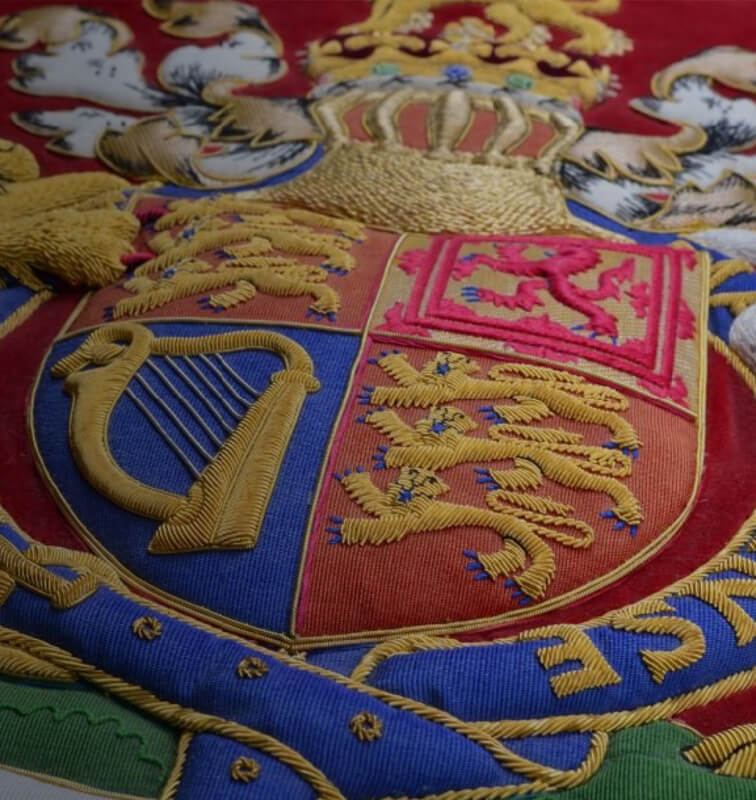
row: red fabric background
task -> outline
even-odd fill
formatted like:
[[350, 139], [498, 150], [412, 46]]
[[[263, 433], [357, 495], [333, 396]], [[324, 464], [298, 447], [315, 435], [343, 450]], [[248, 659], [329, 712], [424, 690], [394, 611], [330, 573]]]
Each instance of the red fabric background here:
[[[680, 59], [715, 45], [753, 46], [753, 30], [746, 23], [753, 18], [752, 0], [623, 0], [619, 14], [601, 18], [626, 32], [635, 44], [635, 50], [623, 56], [603, 59], [619, 77], [622, 85], [621, 93], [586, 113], [586, 125], [640, 133], [669, 133], [670, 127], [635, 112], [627, 104], [630, 99], [650, 93], [650, 78], [655, 72]], [[255, 4], [284, 42], [289, 71], [280, 81], [253, 90], [262, 95], [305, 95], [312, 83], [300, 66], [302, 53], [308, 42], [334, 33], [339, 26], [366, 18], [370, 0], [259, 0]], [[97, 161], [74, 159], [44, 150], [44, 139], [27, 133], [13, 124], [9, 117], [10, 112], [36, 108], [56, 110], [89, 103], [78, 100], [33, 96], [7, 89], [0, 122], [0, 136], [22, 142], [33, 150], [39, 159], [44, 174], [98, 168]], [[91, 5], [117, 16], [131, 26], [136, 36], [132, 45], [145, 53], [145, 75], [154, 80], [157, 66], [169, 51], [191, 41], [164, 35], [158, 28], [159, 22], [142, 11], [140, 0], [100, 0]], [[436, 10], [438, 21], [477, 13], [475, 4], [455, 3]], [[0, 50], [0, 81], [12, 77], [11, 63], [20, 51]], [[30, 7], [29, 0], [0, 0], [0, 15]], [[218, 40], [206, 39], [196, 43], [206, 46]], [[563, 41], [568, 35], [559, 33], [555, 41]], [[54, 0], [45, 5], [67, 5]]]

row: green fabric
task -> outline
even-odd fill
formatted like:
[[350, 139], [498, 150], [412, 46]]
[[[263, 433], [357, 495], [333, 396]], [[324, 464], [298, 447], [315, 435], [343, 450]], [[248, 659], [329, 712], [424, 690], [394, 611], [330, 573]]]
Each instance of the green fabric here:
[[619, 732], [611, 736], [608, 751], [600, 770], [588, 782], [574, 789], [531, 796], [531, 800], [584, 800], [756, 800], [756, 780], [719, 775], [707, 768], [691, 764], [682, 756], [682, 750], [696, 744], [701, 738], [686, 728], [665, 721]]
[[174, 730], [81, 684], [32, 684], [0, 678], [0, 764], [58, 777], [103, 790], [152, 798], [157, 797], [175, 761], [177, 736]]

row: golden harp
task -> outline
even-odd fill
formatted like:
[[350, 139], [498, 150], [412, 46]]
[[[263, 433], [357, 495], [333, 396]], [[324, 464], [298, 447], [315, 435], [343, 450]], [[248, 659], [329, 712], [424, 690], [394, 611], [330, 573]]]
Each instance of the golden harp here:
[[[65, 378], [64, 389], [72, 398], [68, 436], [77, 465], [90, 484], [107, 498], [132, 512], [161, 521], [149, 545], [150, 553], [172, 553], [211, 549], [241, 549], [255, 546], [278, 473], [306, 395], [320, 388], [310, 357], [300, 345], [280, 334], [264, 331], [238, 331], [198, 337], [155, 337], [149, 329], [138, 323], [118, 323], [97, 329], [75, 351], [52, 366], [53, 377]], [[196, 479], [185, 495], [150, 486], [129, 475], [116, 461], [109, 447], [109, 423], [116, 404], [125, 392], [154, 426], [160, 427], [144, 402], [128, 386], [133, 379], [146, 385], [139, 371], [144, 364], [159, 372], [151, 360], [162, 358], [193, 388], [196, 404], [207, 403], [213, 392], [225, 403], [217, 390], [188, 358], [200, 356], [238, 398], [246, 385], [246, 410], [236, 412], [236, 422], [214, 455], [207, 453], [206, 466], [200, 471], [184, 456], [184, 463]], [[222, 354], [249, 350], [269, 351], [282, 359], [284, 368], [270, 376], [270, 385], [261, 392], [251, 388], [222, 358]], [[201, 422], [197, 412], [182, 394], [185, 409]], [[180, 366], [181, 360], [194, 370], [194, 375]], [[161, 403], [160, 397], [147, 385], [146, 390]], [[192, 436], [179, 420], [184, 435]], [[176, 387], [167, 386], [176, 395]]]

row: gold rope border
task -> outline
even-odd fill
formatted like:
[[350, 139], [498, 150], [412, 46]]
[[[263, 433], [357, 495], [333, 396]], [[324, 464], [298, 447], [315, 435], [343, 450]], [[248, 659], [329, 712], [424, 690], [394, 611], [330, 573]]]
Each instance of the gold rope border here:
[[475, 723], [492, 735], [505, 738], [516, 738], [533, 735], [546, 735], [567, 732], [603, 731], [607, 733], [664, 719], [672, 715], [699, 705], [704, 705], [750, 688], [756, 684], [756, 666], [748, 670], [736, 673], [711, 685], [646, 706], [634, 709], [594, 715], [586, 714], [576, 714], [539, 719], [507, 720]]
[[47, 289], [43, 289], [35, 293], [20, 306], [8, 315], [0, 324], [0, 339], [4, 338], [32, 316], [39, 307], [48, 300], [53, 297], [53, 292]]
[[714, 334], [708, 333], [709, 343], [715, 351], [724, 357], [750, 390], [756, 395], [756, 375], [737, 353], [723, 340]]
[[177, 747], [174, 765], [169, 775], [157, 800], [174, 800], [177, 791], [180, 785], [189, 747], [192, 741], [194, 734], [184, 730], [180, 735]]
[[[637, 724], [642, 724], [697, 705], [725, 697], [756, 684], [756, 668], [733, 674], [718, 682], [649, 706], [601, 715], [574, 715], [533, 720], [521, 720], [475, 723], [464, 723], [446, 713], [413, 700], [376, 689], [282, 653], [269, 654], [287, 664], [330, 679], [340, 684], [375, 697], [391, 706], [412, 712], [457, 731], [489, 750], [493, 744], [498, 753], [491, 752], [500, 762], [525, 767], [527, 774], [546, 773], [550, 788], [566, 788], [565, 781], [583, 781], [589, 766], [584, 763], [578, 771], [562, 772], [549, 769], [510, 753], [492, 737], [542, 735], [567, 730], [582, 730], [586, 724], [591, 732], [604, 733]], [[724, 549], [705, 565], [659, 594], [671, 591], [707, 574], [718, 566], [730, 553], [752, 537], [756, 516], [754, 512]], [[444, 800], [483, 800], [499, 796], [506, 797], [501, 787], [496, 787], [497, 796], [492, 789], [463, 790], [461, 794], [443, 794]], [[102, 679], [97, 685], [115, 692], [114, 686], [130, 686], [119, 679], [111, 678], [90, 666], [86, 675]], [[166, 612], [171, 616], [225, 639], [231, 639], [249, 647], [246, 642], [198, 622], [187, 620], [178, 613]], [[115, 585], [113, 590], [133, 601], [133, 595], [121, 586]], [[448, 639], [448, 646], [487, 646], [491, 643], [475, 643], [467, 645]], [[143, 605], [166, 613], [165, 609], [136, 597]], [[32, 637], [12, 633], [13, 640], [24, 642]], [[600, 749], [606, 739], [593, 739], [594, 749]], [[41, 648], [50, 648], [54, 654], [58, 649], [40, 642]], [[516, 788], [526, 792], [540, 788], [526, 789], [524, 784]], [[0, 510], [0, 519], [12, 520]], [[0, 641], [5, 641], [7, 636], [0, 631]], [[597, 770], [601, 759], [594, 755]], [[593, 624], [603, 622], [606, 618], [599, 617]], [[141, 689], [149, 701], [153, 696]], [[576, 627], [582, 629], [588, 627], [586, 623]], [[133, 700], [133, 693], [129, 689], [128, 697]], [[175, 704], [167, 704], [171, 711]], [[537, 775], [536, 781], [545, 779]], [[77, 667], [81, 662], [74, 658]], [[64, 662], [67, 669], [71, 662]], [[432, 795], [425, 800], [434, 800]]]

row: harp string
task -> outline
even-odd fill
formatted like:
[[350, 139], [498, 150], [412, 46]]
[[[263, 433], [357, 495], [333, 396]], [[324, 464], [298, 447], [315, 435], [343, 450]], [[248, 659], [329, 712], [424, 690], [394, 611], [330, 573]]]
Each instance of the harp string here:
[[[182, 361], [221, 404], [228, 414], [238, 422], [242, 419], [243, 414], [233, 407], [207, 377], [190, 358], [183, 356], [179, 356]], [[245, 412], [248, 406], [244, 406]]]
[[239, 420], [262, 393], [253, 387], [218, 353], [213, 360], [200, 353], [197, 357], [200, 367], [187, 356], [166, 356], [148, 357], [134, 376], [134, 381], [124, 392], [187, 470], [192, 478], [197, 479], [223, 443], [223, 432], [230, 434]]
[[235, 400], [245, 408], [248, 408], [250, 401], [240, 395], [228, 381], [218, 368], [208, 357], [203, 354], [200, 354], [199, 358], [217, 378]]
[[202, 429], [208, 438], [218, 447], [222, 446], [222, 442], [197, 410], [177, 388], [173, 385], [168, 377], [148, 358], [145, 365], [158, 377], [162, 384], [166, 387], [182, 406], [192, 417]]
[[247, 392], [256, 400], [262, 393], [262, 392], [254, 388], [235, 371], [222, 356], [219, 352], [211, 355], [229, 375]]
[[176, 442], [172, 438], [138, 396], [134, 393], [130, 387], [126, 387], [125, 393], [132, 401], [151, 424], [165, 442], [178, 457], [187, 469], [195, 478], [199, 478], [200, 473], [192, 462]]
[[137, 372], [135, 378], [151, 398], [163, 411], [173, 424], [183, 435], [200, 455], [206, 463], [212, 460], [213, 455], [206, 450], [183, 423], [166, 402], [155, 392], [147, 381]]
[[176, 361], [171, 356], [165, 356], [165, 360], [182, 380], [184, 384], [188, 386], [199, 400], [208, 410], [213, 416], [226, 433], [230, 433], [234, 430], [227, 422], [222, 415], [212, 404], [201, 389], [199, 389], [191, 377], [187, 375]]

